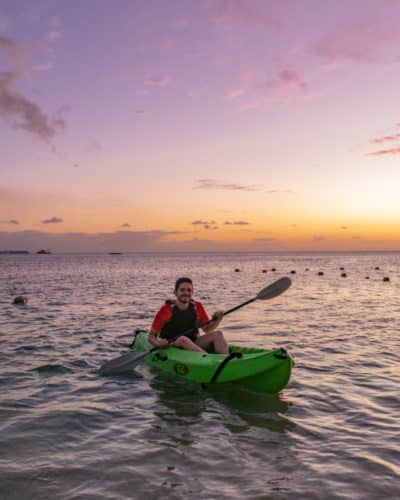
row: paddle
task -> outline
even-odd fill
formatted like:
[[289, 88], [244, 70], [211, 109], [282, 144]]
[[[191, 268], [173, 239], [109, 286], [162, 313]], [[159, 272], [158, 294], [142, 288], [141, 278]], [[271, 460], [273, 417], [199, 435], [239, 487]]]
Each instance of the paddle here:
[[[154, 346], [150, 351], [136, 352], [130, 352], [106, 362], [100, 367], [99, 372], [102, 375], [112, 375], [122, 373], [130, 370], [150, 353], [151, 353], [161, 348]], [[263, 289], [254, 297], [224, 312], [224, 316], [229, 314], [257, 300], [265, 300], [273, 298], [285, 292], [291, 286], [291, 280], [287, 277], [283, 277], [269, 285]], [[174, 342], [178, 337], [192, 333], [197, 328], [193, 328], [186, 331], [169, 340], [169, 343]], [[199, 326], [201, 328], [210, 324], [214, 320], [212, 319]]]

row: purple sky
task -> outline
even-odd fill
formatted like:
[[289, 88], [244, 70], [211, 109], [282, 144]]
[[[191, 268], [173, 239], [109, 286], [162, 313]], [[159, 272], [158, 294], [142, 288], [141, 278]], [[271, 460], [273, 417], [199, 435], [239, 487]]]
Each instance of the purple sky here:
[[350, 0], [346, 2], [322, 2], [318, 0], [264, 0], [100, 1], [2, 1], [0, 5], [0, 249], [52, 248], [56, 251], [267, 250], [400, 250], [398, 187], [400, 183], [400, 110], [397, 103], [400, 84], [400, 0]]

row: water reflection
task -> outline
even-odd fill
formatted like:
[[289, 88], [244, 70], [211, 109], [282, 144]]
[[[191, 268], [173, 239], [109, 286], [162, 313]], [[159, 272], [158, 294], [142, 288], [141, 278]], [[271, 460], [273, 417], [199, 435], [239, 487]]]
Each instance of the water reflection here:
[[158, 402], [154, 412], [162, 421], [179, 426], [188, 426], [197, 424], [199, 420], [210, 421], [222, 425], [232, 433], [238, 433], [246, 431], [250, 427], [254, 427], [280, 433], [295, 429], [295, 423], [285, 416], [292, 403], [282, 395], [272, 395], [252, 392], [236, 384], [225, 384], [203, 387], [198, 384], [176, 378], [163, 373], [158, 373], [150, 380], [150, 385], [157, 396]]

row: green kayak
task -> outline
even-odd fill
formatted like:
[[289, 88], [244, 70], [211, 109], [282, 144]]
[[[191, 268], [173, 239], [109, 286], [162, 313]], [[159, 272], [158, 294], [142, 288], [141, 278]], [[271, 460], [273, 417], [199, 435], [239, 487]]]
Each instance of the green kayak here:
[[[237, 383], [250, 389], [273, 394], [282, 390], [288, 384], [294, 359], [282, 348], [269, 350], [258, 348], [242, 347], [229, 345], [230, 355], [225, 355], [190, 351], [172, 347], [157, 350], [148, 354], [145, 359], [148, 364], [170, 374], [173, 374], [192, 381], [204, 384], [215, 383]], [[147, 341], [147, 332], [139, 329], [135, 334], [135, 338], [132, 346], [133, 350], [138, 352], [149, 351], [153, 346]]]

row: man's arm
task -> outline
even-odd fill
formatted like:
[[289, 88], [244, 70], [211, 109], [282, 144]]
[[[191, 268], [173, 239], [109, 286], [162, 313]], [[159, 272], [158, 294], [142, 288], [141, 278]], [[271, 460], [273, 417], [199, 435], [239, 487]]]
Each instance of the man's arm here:
[[222, 320], [224, 315], [223, 311], [216, 311], [213, 315], [211, 319], [211, 322], [203, 327], [201, 327], [202, 329], [205, 333], [209, 333], [215, 330], [218, 326]]
[[150, 342], [153, 346], [163, 348], [163, 347], [167, 347], [170, 343], [165, 339], [161, 339], [157, 337], [158, 333], [154, 328], [151, 328], [148, 337], [149, 342]]
[[172, 315], [171, 308], [166, 305], [164, 305], [158, 312], [155, 317], [152, 324], [148, 337], [149, 342], [156, 347], [167, 347], [169, 344], [167, 340], [158, 338], [158, 334], [161, 330], [165, 323], [169, 321]]

